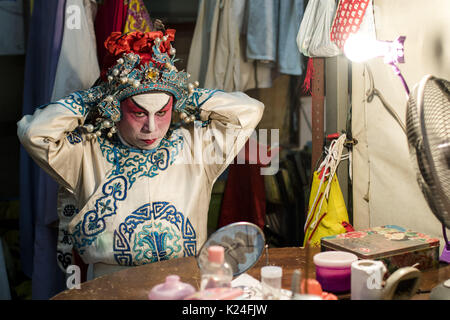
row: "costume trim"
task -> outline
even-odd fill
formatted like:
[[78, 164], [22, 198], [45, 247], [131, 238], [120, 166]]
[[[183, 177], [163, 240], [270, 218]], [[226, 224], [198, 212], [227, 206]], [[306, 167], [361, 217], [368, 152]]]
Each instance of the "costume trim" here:
[[151, 150], [144, 150], [131, 148], [121, 143], [119, 138], [112, 142], [103, 137], [97, 138], [103, 155], [107, 161], [115, 166], [115, 167], [108, 176], [108, 178], [118, 175], [124, 175], [127, 179], [130, 188], [132, 187], [137, 178], [146, 177], [152, 178], [158, 175], [161, 171], [165, 171], [177, 158], [184, 146], [184, 140], [183, 136], [179, 135], [174, 132], [170, 139], [163, 138], [158, 147]]

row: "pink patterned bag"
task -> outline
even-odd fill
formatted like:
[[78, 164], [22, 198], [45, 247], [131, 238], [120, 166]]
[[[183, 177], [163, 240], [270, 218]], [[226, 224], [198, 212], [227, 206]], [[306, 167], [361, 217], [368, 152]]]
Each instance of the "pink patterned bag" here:
[[352, 33], [356, 33], [359, 29], [363, 20], [366, 10], [372, 0], [340, 0], [336, 12], [331, 29], [330, 37], [332, 42], [333, 42], [341, 49], [343, 48], [344, 44], [348, 37]]

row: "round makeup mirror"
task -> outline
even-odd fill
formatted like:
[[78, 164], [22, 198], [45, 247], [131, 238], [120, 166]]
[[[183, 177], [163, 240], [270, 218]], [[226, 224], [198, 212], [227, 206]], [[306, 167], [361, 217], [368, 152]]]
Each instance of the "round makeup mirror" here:
[[212, 234], [202, 246], [197, 257], [197, 262], [200, 269], [208, 260], [208, 256], [207, 247], [214, 245], [219, 245], [225, 247], [225, 261], [233, 268], [233, 276], [236, 276], [248, 270], [258, 261], [262, 254], [265, 247], [265, 237], [261, 229], [255, 224], [248, 222], [237, 222], [225, 226], [219, 229]]

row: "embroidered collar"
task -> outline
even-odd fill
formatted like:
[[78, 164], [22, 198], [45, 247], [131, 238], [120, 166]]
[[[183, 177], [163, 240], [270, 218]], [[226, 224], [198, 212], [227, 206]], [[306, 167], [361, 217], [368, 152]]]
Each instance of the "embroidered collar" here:
[[111, 140], [102, 136], [97, 138], [103, 155], [107, 161], [115, 166], [107, 178], [119, 175], [123, 175], [127, 177], [130, 189], [137, 178], [144, 177], [152, 178], [168, 168], [176, 159], [183, 147], [184, 143], [183, 137], [174, 130], [170, 138], [163, 138], [157, 147], [150, 150], [146, 150], [134, 148], [125, 145], [117, 138]]

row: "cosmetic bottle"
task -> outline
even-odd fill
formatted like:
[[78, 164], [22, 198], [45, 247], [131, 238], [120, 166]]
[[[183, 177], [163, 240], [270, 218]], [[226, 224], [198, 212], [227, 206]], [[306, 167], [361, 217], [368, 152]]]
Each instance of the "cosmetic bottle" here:
[[201, 279], [200, 290], [214, 288], [231, 287], [231, 283], [233, 276], [233, 272], [231, 266], [225, 261], [224, 256], [224, 248], [221, 246], [210, 246], [208, 249], [208, 260], [206, 264], [200, 269], [201, 275]]

